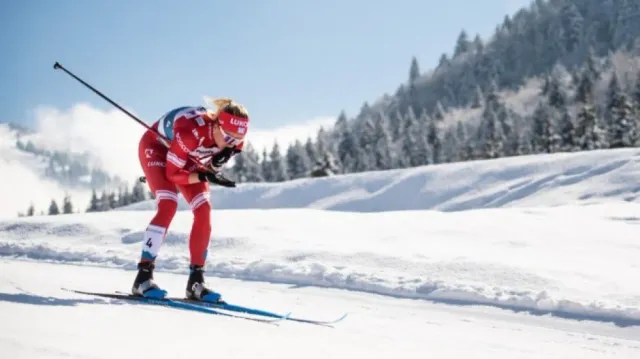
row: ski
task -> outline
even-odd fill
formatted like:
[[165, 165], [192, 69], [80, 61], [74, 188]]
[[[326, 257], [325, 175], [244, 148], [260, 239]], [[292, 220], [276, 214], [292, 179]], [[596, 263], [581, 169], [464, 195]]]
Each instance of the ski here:
[[[264, 310], [231, 304], [224, 302], [212, 302], [193, 300], [183, 298], [169, 297], [169, 299], [177, 302], [205, 307], [244, 313], [276, 318], [282, 318], [283, 316], [279, 314]], [[286, 320], [310, 324], [326, 326], [330, 326], [345, 319], [348, 313], [346, 313], [334, 320], [318, 320], [293, 317], [290, 314], [286, 316]]]
[[[91, 292], [65, 288], [62, 288], [63, 290], [79, 294], [102, 297], [111, 299], [133, 301], [138, 303], [165, 306], [180, 309], [188, 310], [215, 315], [248, 320], [265, 323], [275, 324], [280, 321], [288, 319], [288, 315], [283, 315], [271, 316], [270, 319], [249, 317], [222, 312], [215, 310], [211, 308], [186, 302], [175, 300], [171, 298], [148, 298], [120, 292], [113, 293]], [[250, 315], [254, 313], [246, 313]]]

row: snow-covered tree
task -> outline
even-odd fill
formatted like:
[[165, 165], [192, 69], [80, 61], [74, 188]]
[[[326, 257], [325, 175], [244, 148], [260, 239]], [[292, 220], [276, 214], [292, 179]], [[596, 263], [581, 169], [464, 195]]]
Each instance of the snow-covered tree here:
[[576, 136], [579, 148], [582, 150], [593, 150], [603, 148], [606, 146], [606, 133], [601, 124], [601, 122], [598, 118], [595, 110], [592, 104], [586, 103], [578, 112], [576, 120]]
[[312, 163], [310, 161], [307, 151], [300, 141], [296, 140], [294, 144], [288, 147], [286, 155], [286, 159], [288, 175], [289, 179], [294, 179], [303, 178], [308, 176], [311, 170]]
[[637, 145], [638, 139], [638, 122], [633, 110], [632, 103], [628, 96], [624, 93], [619, 93], [617, 100], [613, 108], [611, 108], [612, 114], [612, 122], [609, 128], [609, 148], [633, 147]]

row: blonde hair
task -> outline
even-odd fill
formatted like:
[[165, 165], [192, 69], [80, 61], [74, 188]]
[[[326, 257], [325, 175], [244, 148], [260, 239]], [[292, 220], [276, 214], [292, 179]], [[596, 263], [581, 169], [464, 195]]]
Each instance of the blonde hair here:
[[217, 98], [213, 99], [209, 98], [207, 100], [216, 107], [215, 115], [216, 115], [223, 111], [232, 115], [244, 118], [248, 118], [249, 116], [248, 112], [244, 106], [236, 102], [229, 98], [221, 97], [223, 98]]

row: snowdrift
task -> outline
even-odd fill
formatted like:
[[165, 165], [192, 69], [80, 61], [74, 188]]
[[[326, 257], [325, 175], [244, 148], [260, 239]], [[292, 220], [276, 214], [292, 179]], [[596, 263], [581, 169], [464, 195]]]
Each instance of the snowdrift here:
[[[621, 149], [529, 156], [428, 166], [407, 169], [371, 172], [312, 179], [304, 179], [272, 184], [240, 184], [236, 189], [212, 188], [211, 197], [214, 207], [222, 209], [309, 208], [342, 211], [371, 212], [428, 209], [443, 211], [456, 211], [481, 208], [492, 208], [522, 206], [551, 206], [569, 204], [600, 202], [606, 200], [637, 202], [640, 189], [640, 149]], [[125, 210], [148, 210], [156, 208], [154, 201], [146, 201], [125, 208]], [[180, 210], [190, 209], [181, 197]]]

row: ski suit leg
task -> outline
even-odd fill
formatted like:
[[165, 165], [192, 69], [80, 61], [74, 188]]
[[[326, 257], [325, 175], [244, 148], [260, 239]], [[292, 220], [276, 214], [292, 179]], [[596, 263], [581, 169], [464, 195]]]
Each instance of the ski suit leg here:
[[166, 167], [166, 157], [167, 149], [152, 136], [144, 135], [139, 144], [139, 160], [151, 191], [155, 197], [157, 206], [156, 213], [149, 223], [145, 231], [145, 235], [142, 245], [142, 250], [140, 262], [154, 262], [166, 235], [168, 228], [172, 221], [176, 213], [178, 204], [178, 194], [176, 185], [168, 180], [165, 175]]
[[189, 240], [189, 245], [191, 265], [204, 266], [208, 252], [208, 246], [210, 241], [211, 229], [211, 209], [209, 187], [208, 183], [196, 183], [188, 185], [177, 185], [180, 191], [189, 205], [193, 213], [193, 222]]

